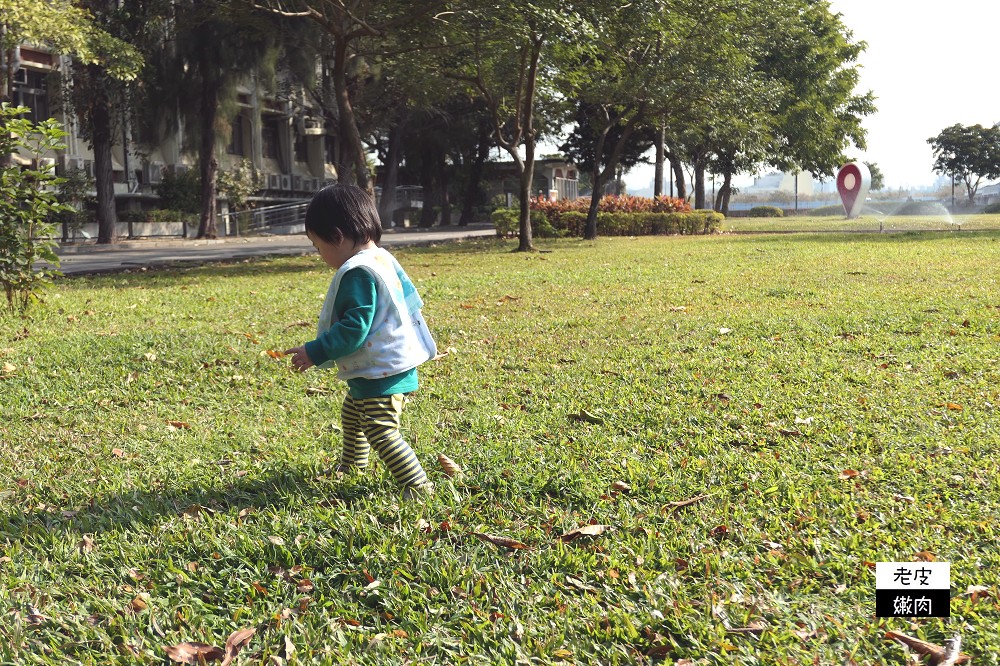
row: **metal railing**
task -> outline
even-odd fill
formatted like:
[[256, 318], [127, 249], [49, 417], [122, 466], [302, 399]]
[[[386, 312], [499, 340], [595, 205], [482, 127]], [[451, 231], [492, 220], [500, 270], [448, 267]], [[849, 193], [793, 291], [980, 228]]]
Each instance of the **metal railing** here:
[[303, 201], [263, 207], [220, 215], [220, 233], [231, 236], [251, 235], [265, 233], [285, 234], [302, 233], [304, 229], [305, 213], [309, 201]]

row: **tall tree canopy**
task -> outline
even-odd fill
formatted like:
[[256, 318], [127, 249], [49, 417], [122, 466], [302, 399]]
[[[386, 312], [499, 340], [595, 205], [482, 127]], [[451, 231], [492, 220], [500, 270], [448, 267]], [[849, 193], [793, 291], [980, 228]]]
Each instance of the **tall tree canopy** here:
[[984, 127], [980, 125], [964, 126], [959, 123], [942, 130], [938, 135], [927, 140], [933, 149], [934, 162], [933, 169], [936, 173], [949, 176], [962, 182], [966, 188], [970, 206], [974, 203], [976, 193], [983, 179], [991, 179], [1000, 178], [1000, 126]]

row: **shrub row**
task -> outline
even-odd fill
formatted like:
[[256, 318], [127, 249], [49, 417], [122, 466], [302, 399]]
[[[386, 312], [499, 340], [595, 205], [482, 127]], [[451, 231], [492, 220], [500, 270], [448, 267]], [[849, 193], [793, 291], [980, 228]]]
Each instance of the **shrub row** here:
[[784, 213], [783, 209], [773, 206], [765, 206], [755, 206], [749, 210], [748, 216], [752, 218], [784, 217]]
[[[718, 232], [725, 216], [711, 210], [696, 210], [684, 212], [599, 212], [597, 219], [597, 233], [601, 236], [637, 236], [641, 235], [704, 234]], [[563, 211], [553, 223], [539, 210], [532, 210], [531, 215], [533, 235], [540, 237], [582, 237], [587, 217], [586, 212], [572, 211]], [[515, 209], [496, 209], [492, 215], [492, 221], [499, 237], [515, 236], [518, 232], [519, 211]]]

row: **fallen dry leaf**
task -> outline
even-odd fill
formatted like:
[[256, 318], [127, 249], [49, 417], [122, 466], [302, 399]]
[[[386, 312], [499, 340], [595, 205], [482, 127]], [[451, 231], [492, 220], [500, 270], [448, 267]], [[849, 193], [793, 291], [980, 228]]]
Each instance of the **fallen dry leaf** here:
[[185, 642], [163, 648], [169, 658], [175, 662], [194, 665], [210, 661], [220, 661], [225, 659], [226, 655], [224, 651], [218, 647], [198, 642]]
[[448, 477], [456, 478], [461, 476], [463, 472], [460, 466], [443, 453], [438, 453], [438, 460], [445, 473]]
[[529, 549], [527, 545], [512, 539], [477, 532], [473, 532], [470, 534], [483, 541], [498, 546], [513, 549]]
[[598, 536], [603, 534], [609, 527], [602, 524], [590, 524], [576, 528], [556, 537], [565, 542], [571, 541], [581, 536]]
[[300, 593], [310, 593], [314, 591], [314, 585], [310, 579], [306, 578], [298, 581], [296, 585], [296, 591]]
[[90, 537], [85, 535], [81, 540], [78, 545], [81, 551], [86, 552], [92, 552], [96, 547], [94, 540]]
[[838, 479], [842, 480], [851, 479], [856, 477], [860, 475], [860, 472], [852, 469], [845, 469], [838, 475]]
[[592, 586], [585, 583], [581, 580], [572, 576], [567, 575], [566, 578], [567, 582], [572, 586], [583, 591], [594, 592], [598, 591], [598, 589]]
[[9, 362], [5, 362], [2, 367], [3, 374], [10, 374], [14, 373], [17, 369], [17, 367]]
[[963, 411], [963, 407], [959, 404], [951, 402], [947, 402], [944, 406], [949, 410], [956, 411]]
[[948, 647], [942, 647], [935, 644], [894, 631], [887, 631], [885, 637], [899, 642], [923, 657], [927, 658], [928, 666], [950, 666], [959, 664], [970, 663], [971, 656], [960, 652], [961, 637], [957, 635], [952, 639], [952, 645]]
[[705, 499], [711, 495], [708, 494], [702, 494], [685, 500], [675, 501], [667, 504], [675, 511], [681, 508], [692, 505]]
[[279, 359], [284, 357], [287, 355], [283, 352], [274, 350], [267, 349], [264, 353], [268, 356], [274, 359]]
[[733, 628], [726, 630], [731, 633], [744, 634], [751, 634], [760, 635], [767, 627], [766, 623], [760, 620], [751, 622], [746, 626], [737, 628]]
[[915, 561], [933, 562], [937, 561], [936, 556], [928, 551], [924, 550], [919, 552], [914, 555]]
[[631, 491], [631, 487], [626, 483], [622, 481], [615, 481], [611, 486], [611, 490], [614, 492], [627, 492]]
[[166, 421], [168, 427], [175, 429], [190, 429], [191, 425], [187, 422], [171, 420]]
[[245, 628], [247, 629], [238, 630], [232, 633], [227, 640], [225, 655], [223, 660], [221, 666], [228, 666], [232, 661], [249, 641], [256, 632], [256, 628]]

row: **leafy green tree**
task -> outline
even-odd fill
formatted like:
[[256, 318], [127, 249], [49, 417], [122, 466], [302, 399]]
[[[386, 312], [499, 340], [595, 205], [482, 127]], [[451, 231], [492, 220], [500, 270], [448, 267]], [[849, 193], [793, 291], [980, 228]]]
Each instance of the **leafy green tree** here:
[[29, 111], [24, 107], [13, 107], [5, 102], [0, 105], [0, 125], [5, 128], [0, 134], [0, 153], [7, 154], [23, 149], [33, 156], [34, 167], [26, 169], [16, 165], [0, 165], [0, 279], [10, 311], [23, 313], [57, 270], [37, 267], [37, 262], [44, 261], [57, 267], [60, 261], [54, 251], [56, 231], [52, 218], [71, 209], [58, 202], [55, 188], [61, 181], [49, 167], [39, 165], [41, 156], [65, 147], [60, 141], [67, 135], [52, 118], [35, 125], [21, 115]]
[[445, 10], [447, 3], [442, 0], [357, 0], [349, 3], [325, 0], [248, 0], [254, 8], [287, 18], [309, 20], [320, 26], [329, 36], [332, 53], [328, 54], [327, 65], [337, 109], [342, 150], [350, 168], [339, 174], [340, 179], [373, 191], [373, 185], [356, 109], [355, 99], [363, 82], [351, 74], [370, 66], [369, 60], [382, 51], [381, 45], [392, 43], [396, 49], [400, 40], [409, 41], [413, 52], [424, 48], [422, 41], [433, 37], [432, 17]]
[[933, 149], [934, 162], [933, 169], [936, 173], [949, 176], [960, 181], [965, 185], [970, 206], [974, 203], [976, 194], [982, 180], [1000, 178], [1000, 126], [984, 127], [980, 125], [965, 126], [956, 124], [942, 130], [938, 135], [927, 140]]
[[861, 120], [875, 111], [873, 93], [855, 93], [859, 79], [858, 58], [868, 45], [862, 41], [854, 41], [852, 32], [845, 27], [839, 14], [831, 13], [828, 0], [782, 0], [773, 11], [760, 13], [755, 17], [759, 28], [768, 37], [766, 50], [755, 70], [779, 93], [773, 110], [774, 124], [768, 160], [772, 166], [785, 171], [803, 170], [818, 175], [831, 175], [845, 159], [844, 151], [850, 144], [864, 150], [866, 133]]
[[[174, 131], [181, 123], [193, 136], [197, 149], [200, 178], [200, 217], [197, 238], [213, 238], [217, 235], [216, 214], [219, 138], [228, 136], [237, 84], [256, 71], [265, 79], [273, 78], [273, 66], [276, 60], [276, 31], [263, 15], [234, 0], [177, 0], [173, 5], [173, 19], [163, 26], [165, 46], [156, 58], [151, 58], [145, 106], [150, 115], [147, 121], [153, 140], [161, 139], [163, 130]], [[159, 99], [176, 100], [176, 105], [164, 104]]]
[[864, 163], [868, 168], [871, 176], [870, 191], [880, 191], [885, 187], [884, 174], [876, 163], [872, 162], [866, 161]]
[[16, 62], [14, 51], [17, 46], [27, 43], [48, 47], [58, 53], [68, 55], [85, 64], [102, 64], [115, 79], [131, 79], [137, 75], [141, 60], [133, 47], [96, 26], [89, 11], [72, 0], [0, 0], [0, 54], [3, 58], [3, 65], [0, 69], [0, 88], [5, 102], [13, 98], [13, 79]]
[[518, 252], [534, 250], [530, 217], [530, 203], [537, 143], [545, 125], [544, 114], [539, 111], [555, 102], [555, 91], [550, 82], [560, 67], [559, 40], [575, 37], [582, 26], [570, 3], [559, 0], [531, 0], [527, 2], [498, 4], [478, 3], [458, 14], [454, 21], [458, 31], [468, 42], [448, 55], [448, 75], [466, 84], [470, 93], [479, 98], [488, 110], [495, 143], [511, 157], [517, 171], [520, 203]]

